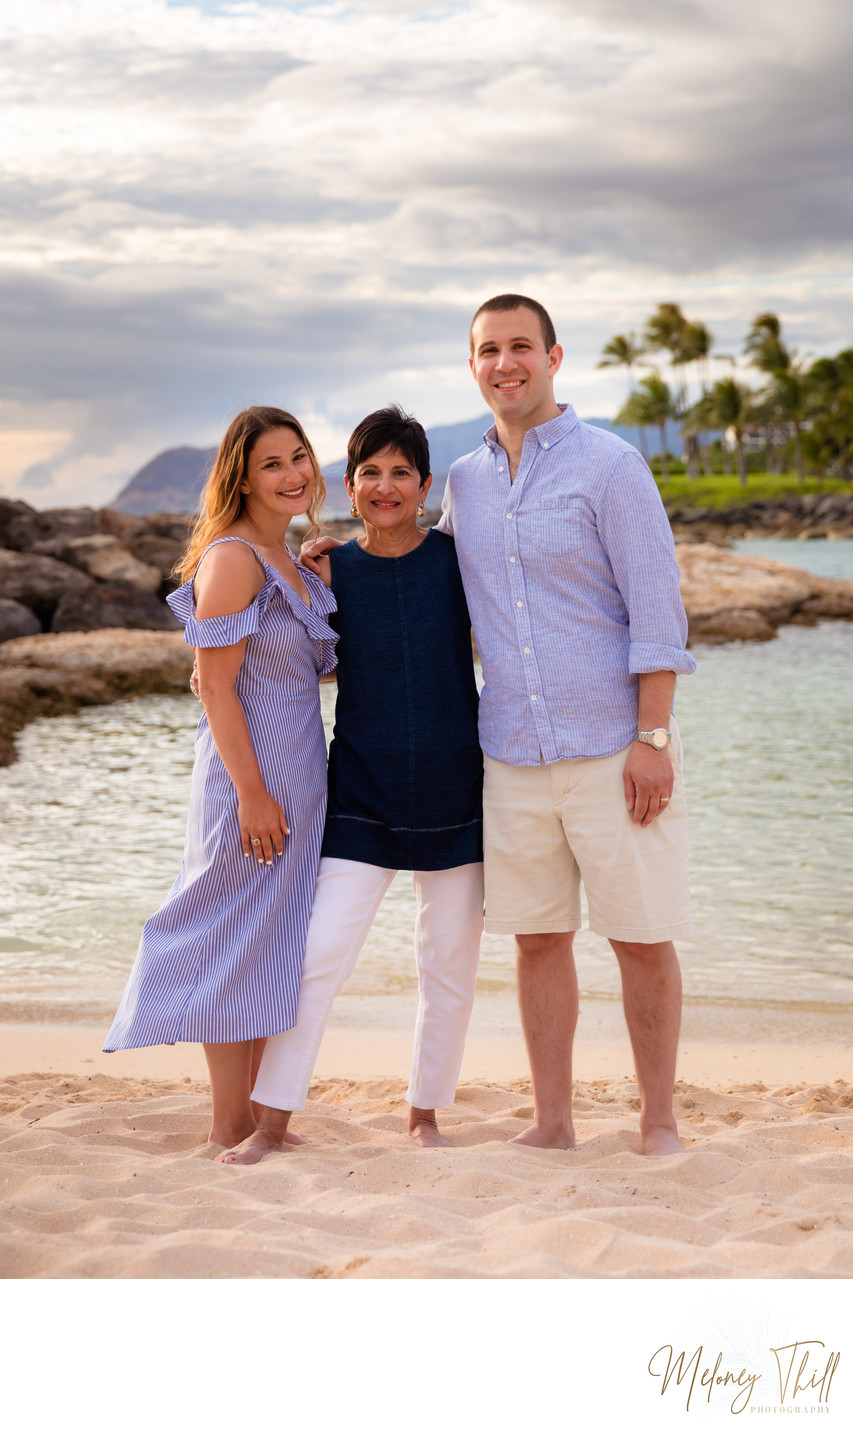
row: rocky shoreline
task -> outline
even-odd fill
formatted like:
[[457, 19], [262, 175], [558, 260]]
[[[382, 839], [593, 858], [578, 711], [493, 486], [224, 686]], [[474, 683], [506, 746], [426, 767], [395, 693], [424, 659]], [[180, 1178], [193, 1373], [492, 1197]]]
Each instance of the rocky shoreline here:
[[193, 663], [193, 653], [180, 632], [128, 631], [120, 628], [88, 632], [56, 634], [44, 633], [10, 640], [0, 645], [0, 766], [14, 762], [16, 733], [35, 718], [71, 714], [85, 706], [108, 704], [129, 697], [186, 691]]
[[[96, 631], [108, 628], [154, 631], [176, 631], [179, 625], [164, 600], [177, 583], [172, 573], [184, 549], [191, 518], [181, 514], [134, 515], [109, 509], [73, 508], [38, 511], [24, 502], [0, 498], [0, 645], [12, 639], [44, 633]], [[683, 505], [667, 508], [677, 542], [726, 544], [742, 536], [853, 538], [853, 490], [825, 494], [806, 494], [721, 510]], [[348, 538], [361, 527], [347, 519], [328, 523], [331, 534]]]
[[[115, 629], [40, 633], [17, 637], [0, 644], [0, 766], [15, 761], [15, 734], [36, 717], [69, 714], [84, 706], [108, 703], [131, 696], [186, 691], [193, 657], [180, 632]], [[853, 582], [820, 578], [800, 569], [765, 558], [735, 553], [710, 544], [684, 543], [676, 547], [681, 569], [681, 589], [688, 617], [690, 642], [722, 643], [737, 640], [769, 640], [779, 627], [786, 624], [813, 625], [828, 618], [853, 620]]]
[[677, 542], [709, 542], [722, 544], [746, 537], [814, 539], [853, 538], [853, 490], [838, 492], [795, 495], [783, 499], [759, 501], [719, 510], [708, 507], [669, 504], [666, 509]]
[[824, 620], [853, 620], [853, 581], [819, 577], [795, 566], [705, 543], [677, 543], [676, 551], [681, 573], [681, 593], [688, 619], [689, 645], [699, 642], [719, 644], [736, 640], [762, 641], [774, 638], [779, 627], [786, 625], [813, 626]]
[[58, 633], [120, 628], [153, 631], [176, 631], [180, 626], [163, 599], [177, 585], [171, 573], [185, 547], [190, 520], [188, 516], [161, 514], [145, 518], [85, 507], [36, 511], [23, 502], [0, 499], [0, 642], [45, 632]]

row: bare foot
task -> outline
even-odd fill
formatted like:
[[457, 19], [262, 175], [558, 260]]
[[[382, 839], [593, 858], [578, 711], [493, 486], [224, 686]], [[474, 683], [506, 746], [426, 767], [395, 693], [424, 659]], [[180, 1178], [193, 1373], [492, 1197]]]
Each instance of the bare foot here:
[[527, 1147], [569, 1150], [575, 1148], [575, 1137], [573, 1127], [569, 1125], [550, 1127], [534, 1125], [509, 1141]]
[[684, 1152], [684, 1147], [681, 1142], [674, 1127], [662, 1126], [653, 1126], [641, 1133], [641, 1151], [644, 1156], [666, 1156]]
[[410, 1106], [408, 1120], [408, 1135], [420, 1148], [448, 1148], [453, 1147], [450, 1141], [440, 1133], [434, 1109], [426, 1109]]
[[208, 1143], [226, 1147], [237, 1144], [251, 1136], [255, 1130], [255, 1125], [253, 1121], [247, 1121], [239, 1125], [224, 1125], [220, 1126], [212, 1125], [208, 1137]]
[[409, 1137], [421, 1148], [453, 1148], [451, 1141], [441, 1134], [436, 1125], [426, 1122], [418, 1122], [408, 1130]]
[[278, 1136], [272, 1136], [259, 1129], [252, 1134], [235, 1148], [230, 1149], [219, 1158], [219, 1162], [228, 1165], [252, 1165], [257, 1163], [269, 1153], [278, 1152], [286, 1153], [290, 1151], [291, 1146], [305, 1142], [303, 1137], [288, 1133]]

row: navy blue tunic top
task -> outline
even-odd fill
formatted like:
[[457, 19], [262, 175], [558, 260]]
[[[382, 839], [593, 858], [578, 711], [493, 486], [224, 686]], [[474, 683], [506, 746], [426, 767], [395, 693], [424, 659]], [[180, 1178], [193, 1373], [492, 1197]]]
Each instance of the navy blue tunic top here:
[[330, 752], [328, 806], [322, 854], [394, 869], [441, 870], [482, 860], [482, 759], [477, 730], [478, 697], [474, 674], [469, 616], [452, 538], [432, 529], [417, 548], [399, 558], [378, 557], [363, 551], [355, 540], [330, 552], [332, 590], [339, 610], [328, 620], [338, 633], [336, 718]]

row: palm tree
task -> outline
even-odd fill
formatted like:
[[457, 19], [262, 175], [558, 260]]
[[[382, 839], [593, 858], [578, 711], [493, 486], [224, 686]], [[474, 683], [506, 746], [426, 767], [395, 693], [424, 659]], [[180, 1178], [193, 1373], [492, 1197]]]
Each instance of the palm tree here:
[[802, 483], [805, 477], [803, 460], [802, 437], [803, 428], [811, 413], [810, 394], [805, 367], [802, 360], [792, 358], [788, 368], [775, 373], [767, 395], [767, 404], [772, 415], [787, 428], [793, 432], [795, 463], [798, 481]]
[[767, 312], [757, 316], [753, 322], [744, 345], [744, 352], [750, 356], [751, 363], [766, 373], [772, 374], [789, 369], [793, 355], [782, 340], [781, 333], [782, 329], [781, 322], [777, 315]]
[[[783, 375], [788, 375], [795, 360], [795, 353], [783, 343], [781, 321], [776, 314], [766, 312], [755, 317], [744, 344], [744, 353], [749, 355], [751, 364], [776, 381]], [[766, 413], [768, 417], [766, 439], [768, 471], [775, 470], [775, 436], [773, 418], [778, 412], [778, 404], [773, 402], [772, 386], [767, 393]], [[795, 448], [799, 448], [799, 431], [795, 435]], [[788, 429], [789, 425], [786, 421], [783, 426]], [[793, 396], [789, 389], [788, 397]]]
[[[688, 415], [688, 421], [682, 430], [685, 437], [688, 457], [688, 474], [696, 477], [702, 446], [701, 442], [702, 428], [695, 425], [702, 412], [699, 403], [708, 391], [708, 363], [714, 338], [702, 322], [689, 322], [683, 331], [681, 341], [681, 360], [686, 365], [694, 362], [699, 367], [699, 402]], [[703, 459], [706, 470], [710, 474], [710, 461], [706, 451]]]
[[843, 481], [849, 480], [853, 451], [853, 349], [846, 349], [835, 356], [817, 359], [806, 375], [807, 410], [811, 416], [811, 429], [807, 434], [809, 450], [828, 471], [836, 470]]
[[[635, 389], [634, 366], [644, 354], [645, 348], [637, 339], [635, 333], [617, 334], [606, 343], [602, 351], [602, 357], [597, 366], [601, 368], [611, 366], [624, 367], [628, 370], [629, 384], [629, 398]], [[640, 449], [644, 458], [648, 459], [644, 428], [641, 424], [638, 429], [640, 441]]]
[[686, 381], [683, 371], [684, 358], [683, 353], [685, 332], [689, 325], [678, 304], [661, 302], [647, 323], [645, 333], [645, 343], [647, 348], [654, 351], [665, 351], [669, 353], [671, 366], [677, 390], [677, 399], [680, 407], [686, 407]]
[[[687, 320], [678, 304], [667, 302], [659, 305], [647, 323], [645, 331], [646, 346], [650, 349], [668, 352], [676, 393], [677, 417], [687, 419], [690, 409], [687, 365], [700, 362], [703, 366], [701, 385], [702, 394], [706, 391], [707, 361], [712, 342], [712, 336], [704, 324]], [[699, 432], [689, 422], [684, 433], [689, 477], [698, 476]]]
[[640, 381], [616, 418], [616, 422], [631, 425], [656, 425], [660, 431], [662, 472], [663, 480], [667, 481], [669, 476], [667, 457], [666, 424], [668, 420], [678, 416], [678, 410], [669, 386], [656, 370]]
[[708, 410], [715, 425], [733, 431], [737, 453], [739, 478], [741, 486], [746, 486], [747, 480], [744, 441], [745, 434], [756, 414], [755, 404], [756, 396], [755, 392], [731, 377], [726, 377], [714, 383], [708, 395]]

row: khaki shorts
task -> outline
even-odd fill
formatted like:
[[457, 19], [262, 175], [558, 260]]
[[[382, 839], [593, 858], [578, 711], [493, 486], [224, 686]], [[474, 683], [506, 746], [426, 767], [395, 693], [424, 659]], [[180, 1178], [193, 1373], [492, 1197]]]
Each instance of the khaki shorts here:
[[687, 815], [683, 789], [681, 741], [673, 718], [671, 753], [676, 780], [667, 811], [646, 827], [633, 823], [626, 807], [622, 776], [628, 749], [610, 757], [567, 759], [534, 767], [513, 767], [485, 756], [484, 819], [485, 931], [520, 935], [574, 931], [581, 927], [580, 886], [582, 881], [588, 901], [590, 929], [610, 939], [648, 943], [672, 940], [692, 930], [689, 890]]

